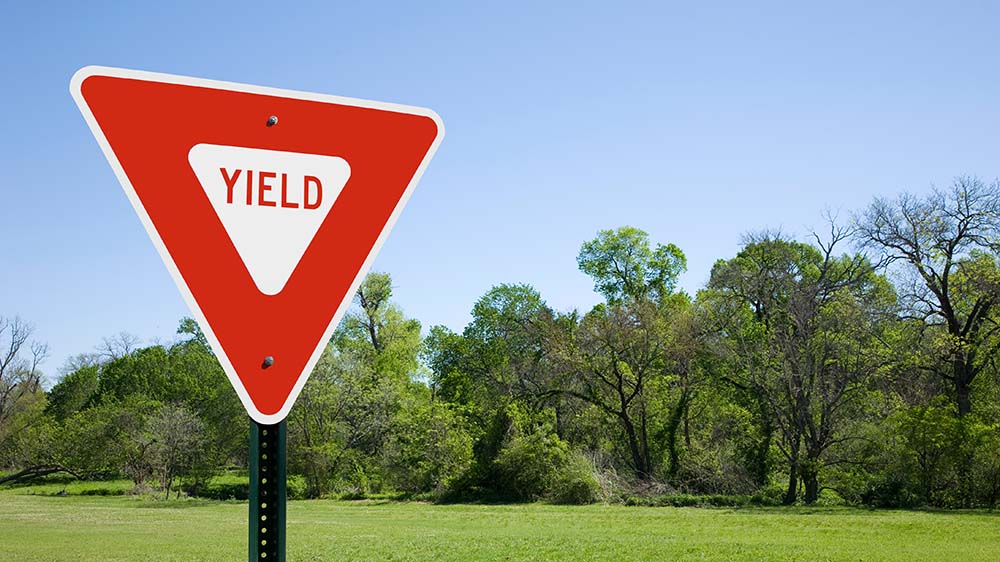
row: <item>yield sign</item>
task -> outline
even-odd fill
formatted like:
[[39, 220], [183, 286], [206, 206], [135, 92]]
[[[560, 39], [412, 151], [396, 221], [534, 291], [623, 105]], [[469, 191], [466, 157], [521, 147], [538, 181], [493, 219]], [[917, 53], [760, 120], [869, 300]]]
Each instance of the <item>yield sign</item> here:
[[251, 417], [264, 425], [284, 419], [445, 133], [439, 117], [429, 109], [169, 75], [103, 67], [85, 67], [70, 81], [72, 94], [137, 213]]

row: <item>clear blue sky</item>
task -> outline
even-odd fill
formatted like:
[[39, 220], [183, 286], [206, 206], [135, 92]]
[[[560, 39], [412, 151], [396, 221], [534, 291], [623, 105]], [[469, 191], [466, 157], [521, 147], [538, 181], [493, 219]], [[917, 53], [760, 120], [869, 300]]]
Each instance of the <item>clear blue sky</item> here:
[[567, 3], [320, 2], [288, 9], [280, 3], [138, 2], [128, 4], [15, 2], [5, 7], [0, 45], [2, 132], [0, 139], [0, 314], [31, 320], [53, 353], [43, 368], [53, 377], [68, 356], [92, 350], [102, 337], [124, 331], [148, 340], [170, 340], [185, 306], [67, 91], [75, 70], [94, 63], [432, 107], [443, 117], [448, 134], [374, 266], [393, 275], [398, 303], [424, 324], [463, 328], [473, 302], [496, 282], [531, 282], [555, 308], [589, 307], [599, 299], [574, 263], [579, 246], [601, 229], [630, 224], [647, 230], [654, 241], [676, 243], [687, 253], [690, 267], [681, 285], [692, 292], [705, 283], [713, 260], [735, 254], [742, 233], [770, 226], [801, 235], [820, 222], [825, 207], [847, 215], [879, 194], [926, 190], [961, 174], [1000, 175], [1000, 41], [998, 4], [987, 2], [865, 2], [791, 3]]

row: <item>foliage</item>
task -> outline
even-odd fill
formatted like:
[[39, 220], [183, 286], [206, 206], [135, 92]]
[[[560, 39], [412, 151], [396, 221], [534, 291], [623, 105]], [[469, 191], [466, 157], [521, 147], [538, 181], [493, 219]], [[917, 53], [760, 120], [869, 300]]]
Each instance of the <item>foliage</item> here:
[[569, 504], [580, 505], [593, 503], [602, 500], [603, 492], [594, 475], [594, 468], [586, 457], [578, 451], [571, 451], [566, 463], [558, 471], [549, 488], [546, 498], [554, 504]]
[[579, 269], [595, 280], [595, 291], [605, 296], [609, 302], [617, 303], [630, 299], [650, 299], [661, 302], [676, 289], [677, 277], [686, 270], [686, 258], [681, 250], [673, 244], [650, 246], [647, 233], [639, 229], [625, 226], [614, 230], [601, 230], [594, 240], [584, 243], [577, 258]]
[[[848, 226], [831, 223], [829, 232], [802, 240], [771, 230], [747, 235], [736, 252], [717, 261], [706, 284], [693, 297], [677, 288], [687, 258], [675, 245], [657, 243], [634, 226], [603, 230], [581, 245], [576, 264], [604, 299], [588, 310], [554, 310], [535, 286], [523, 283], [497, 283], [475, 301], [463, 329], [433, 326], [426, 332], [393, 301], [392, 277], [376, 271], [362, 281], [349, 311], [328, 342], [288, 419], [289, 471], [295, 496], [571, 503], [618, 502], [646, 505], [862, 504], [881, 507], [977, 508], [997, 506], [1000, 493], [1000, 183], [960, 177], [950, 189], [875, 201]], [[46, 347], [33, 341], [30, 323], [0, 316], [0, 482], [17, 487], [44, 478], [128, 479], [139, 494], [244, 497], [249, 420], [196, 322], [182, 318], [174, 342], [146, 346], [125, 332], [105, 339], [94, 351], [70, 358], [50, 389], [38, 367]]]
[[921, 365], [951, 384], [959, 414], [964, 416], [972, 410], [971, 393], [973, 382], [986, 369], [992, 365], [993, 357], [1000, 348], [1000, 324], [997, 320], [997, 308], [1000, 303], [1000, 270], [996, 257], [1000, 250], [1000, 179], [988, 185], [976, 177], [960, 177], [946, 190], [936, 189], [925, 198], [904, 194], [893, 201], [879, 198], [855, 219], [858, 240], [881, 257], [898, 280], [900, 296], [911, 317], [921, 324], [921, 338], [916, 343], [924, 349]]
[[732, 364], [722, 378], [740, 391], [748, 393], [761, 408], [765, 434], [777, 433], [775, 444], [787, 463], [789, 485], [784, 502], [791, 504], [797, 499], [799, 478], [805, 486], [804, 501], [811, 504], [819, 498], [821, 470], [844, 460], [837, 455], [839, 445], [856, 438], [853, 433], [864, 413], [866, 392], [875, 376], [889, 363], [884, 334], [892, 317], [893, 296], [886, 281], [876, 276], [870, 263], [862, 255], [835, 255], [835, 247], [846, 238], [846, 232], [832, 226], [829, 241], [817, 241], [817, 247], [784, 239], [780, 234], [765, 233], [751, 238], [735, 260], [717, 262], [705, 296], [712, 306], [720, 308], [715, 314], [718, 347]]
[[944, 397], [940, 397], [929, 405], [908, 407], [894, 414], [890, 420], [893, 437], [898, 444], [895, 450], [897, 457], [877, 481], [878, 486], [866, 498], [866, 502], [884, 506], [926, 505], [948, 507], [995, 506], [998, 500], [998, 482], [997, 445], [1000, 441], [1000, 427], [986, 424], [972, 416], [957, 417], [955, 407]]
[[147, 421], [146, 431], [151, 440], [151, 464], [157, 474], [160, 486], [168, 497], [175, 478], [196, 474], [196, 480], [204, 480], [211, 475], [211, 466], [206, 463], [207, 451], [204, 424], [194, 413], [182, 406], [166, 405]]
[[395, 489], [406, 492], [444, 491], [460, 476], [472, 466], [472, 439], [465, 428], [461, 418], [452, 408], [439, 402], [415, 406], [400, 413], [385, 453], [390, 478]]
[[567, 444], [543, 428], [524, 435], [517, 435], [500, 454], [496, 461], [500, 483], [500, 489], [512, 499], [522, 501], [529, 501], [542, 498], [553, 488], [555, 481], [568, 464], [570, 451]]

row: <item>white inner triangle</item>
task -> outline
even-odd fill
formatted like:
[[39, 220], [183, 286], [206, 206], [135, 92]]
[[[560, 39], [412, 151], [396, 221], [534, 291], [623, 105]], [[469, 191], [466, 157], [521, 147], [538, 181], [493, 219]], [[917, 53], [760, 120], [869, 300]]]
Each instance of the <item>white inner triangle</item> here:
[[257, 287], [263, 294], [274, 295], [281, 292], [349, 178], [351, 170], [348, 162], [338, 157], [208, 144], [198, 144], [189, 151], [189, 163]]

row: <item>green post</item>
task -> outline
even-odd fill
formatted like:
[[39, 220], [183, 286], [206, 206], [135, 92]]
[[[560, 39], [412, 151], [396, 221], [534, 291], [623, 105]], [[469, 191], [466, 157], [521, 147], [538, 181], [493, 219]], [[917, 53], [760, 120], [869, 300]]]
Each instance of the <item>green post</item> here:
[[248, 562], [286, 562], [286, 424], [284, 420], [274, 425], [263, 425], [251, 420], [250, 455], [249, 553]]

